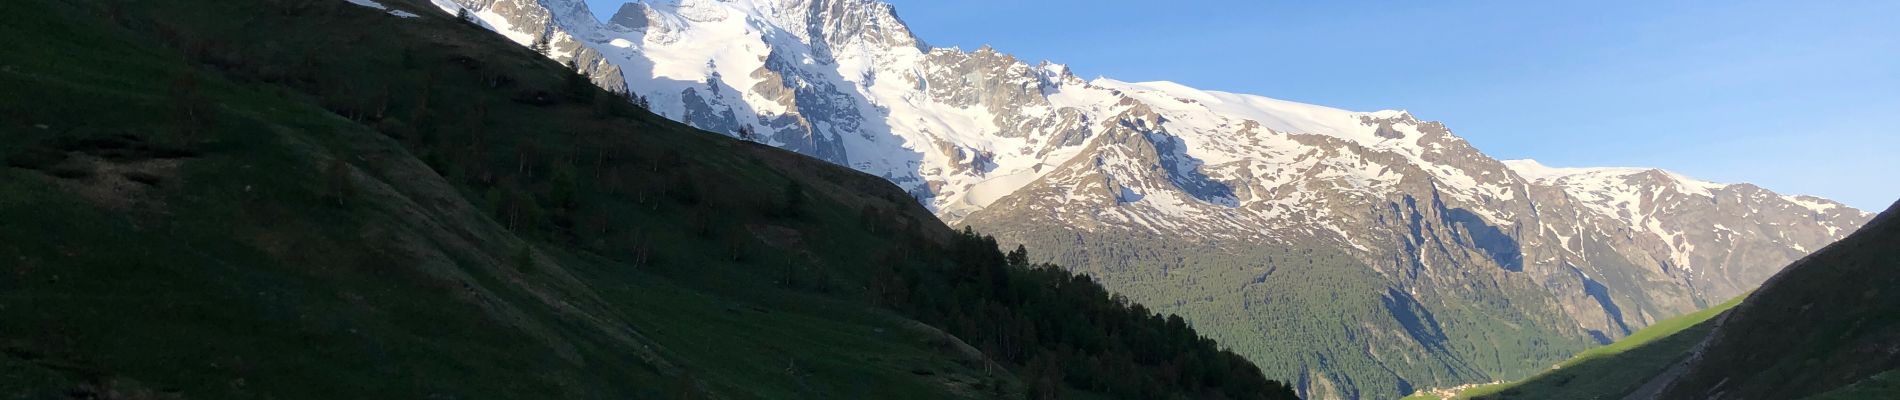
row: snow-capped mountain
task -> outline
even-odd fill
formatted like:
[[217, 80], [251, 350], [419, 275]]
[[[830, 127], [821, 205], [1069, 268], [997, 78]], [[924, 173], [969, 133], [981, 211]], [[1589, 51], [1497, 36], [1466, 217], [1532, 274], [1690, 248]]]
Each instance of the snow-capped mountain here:
[[[1417, 386], [1447, 386], [1532, 372], [1582, 346], [1619, 337], [1656, 320], [1737, 296], [1803, 254], [1838, 239], [1872, 216], [1826, 199], [1779, 195], [1753, 185], [1708, 183], [1650, 168], [1549, 168], [1532, 161], [1500, 161], [1485, 155], [1440, 123], [1421, 120], [1404, 111], [1355, 112], [1249, 95], [1195, 89], [1172, 83], [1081, 79], [1063, 64], [1025, 62], [993, 49], [933, 48], [912, 34], [891, 5], [869, 0], [679, 0], [630, 3], [601, 21], [579, 0], [432, 0], [445, 11], [469, 10], [487, 26], [522, 45], [548, 38], [551, 58], [573, 62], [601, 85], [645, 96], [656, 113], [711, 131], [733, 133], [752, 126], [761, 141], [884, 177], [913, 193], [948, 222], [975, 226], [1074, 268], [1089, 270], [1119, 292], [1162, 311], [1180, 313], [1200, 326], [1255, 321], [1211, 331], [1224, 343], [1262, 343], [1248, 354], [1275, 378], [1297, 377], [1308, 397], [1393, 397]], [[1367, 306], [1316, 326], [1267, 324], [1291, 318], [1292, 305], [1330, 301], [1301, 296], [1264, 304], [1248, 287], [1276, 284], [1289, 254], [1334, 254], [1366, 292], [1327, 292]], [[1332, 346], [1280, 339], [1342, 333], [1347, 337]], [[1504, 354], [1502, 340], [1550, 354]]]

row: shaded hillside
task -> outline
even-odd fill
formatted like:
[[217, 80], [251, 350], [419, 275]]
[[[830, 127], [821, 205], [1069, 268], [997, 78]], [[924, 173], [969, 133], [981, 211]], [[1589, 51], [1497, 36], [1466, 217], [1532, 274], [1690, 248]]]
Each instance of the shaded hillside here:
[[1813, 400], [1850, 400], [1891, 398], [1900, 397], [1900, 368], [1879, 374], [1848, 386], [1832, 390], [1809, 398]]
[[1900, 202], [1856, 233], [1793, 264], [1774, 277], [1728, 315], [1696, 356], [1686, 363], [1684, 373], [1659, 394], [1661, 398], [1767, 399], [1801, 398], [1847, 386], [1900, 367], [1900, 216]]
[[985, 398], [1084, 394], [1117, 397], [1291, 398], [1291, 391], [1186, 326], [1110, 296], [1090, 280], [998, 252], [993, 239], [948, 230], [888, 182], [803, 156], [700, 132], [645, 112], [575, 73], [465, 21], [431, 12], [429, 2], [308, 0], [142, 1], [19, 0], [0, 3], [0, 33], [10, 40], [0, 60], [0, 244], [0, 395], [30, 398]]
[[1900, 280], [1900, 203], [1855, 233], [1793, 264], [1752, 294], [1705, 310], [1661, 322], [1613, 344], [1581, 353], [1554, 369], [1522, 381], [1420, 393], [1417, 398], [1537, 399], [1550, 398], [1603, 399], [1630, 398], [1793, 399], [1810, 397], [1832, 399], [1892, 398], [1900, 395], [1896, 372], [1900, 367], [1900, 296], [1892, 293]]

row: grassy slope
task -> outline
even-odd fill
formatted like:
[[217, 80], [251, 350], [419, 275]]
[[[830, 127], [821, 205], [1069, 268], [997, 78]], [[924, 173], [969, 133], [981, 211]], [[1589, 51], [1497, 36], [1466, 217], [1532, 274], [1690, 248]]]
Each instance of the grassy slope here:
[[[226, 80], [151, 44], [158, 39], [112, 25], [100, 15], [150, 13], [150, 31], [209, 36], [302, 31], [298, 36], [248, 35], [286, 49], [323, 48], [319, 51], [243, 55], [248, 59], [299, 55], [315, 65], [356, 65], [355, 88], [421, 81], [431, 72], [392, 68], [415, 58], [435, 60], [464, 54], [513, 75], [524, 87], [557, 85], [561, 70], [527, 55], [460, 42], [439, 32], [464, 28], [445, 18], [400, 20], [338, 1], [313, 2], [302, 16], [280, 15], [253, 2], [176, 3], [148, 9], [133, 1], [116, 11], [81, 2], [26, 0], [0, 4], [0, 31], [11, 43], [0, 56], [1, 153], [11, 157], [0, 175], [0, 253], [7, 267], [0, 283], [0, 386], [10, 395], [31, 398], [113, 392], [134, 396], [363, 398], [606, 398], [948, 397], [971, 396], [1002, 378], [983, 373], [980, 361], [946, 349], [944, 336], [858, 302], [781, 288], [759, 263], [733, 262], [722, 247], [694, 238], [682, 205], [602, 202], [615, 219], [643, 221], [639, 232], [598, 237], [603, 241], [644, 234], [656, 261], [637, 266], [538, 234], [524, 238], [496, 223], [396, 140], [317, 107], [314, 99], [271, 82]], [[841, 262], [854, 256], [840, 249], [885, 246], [890, 241], [859, 228], [858, 205], [879, 202], [875, 178], [847, 176], [828, 166], [712, 138], [648, 116], [607, 122], [636, 128], [546, 124], [562, 114], [586, 114], [586, 107], [531, 107], [445, 83], [431, 99], [490, 102], [489, 129], [527, 134], [550, 148], [572, 139], [566, 132], [598, 128], [635, 146], [679, 150], [700, 176], [737, 181], [723, 190], [758, 190], [724, 195], [773, 199], [789, 176], [820, 192], [799, 221], [743, 216], [820, 242], [790, 250], [749, 242], [749, 259]], [[346, 159], [351, 196], [336, 202], [324, 183], [330, 159]], [[409, 37], [370, 34], [346, 27], [390, 25]], [[401, 41], [422, 35], [440, 40], [434, 47], [409, 47]], [[878, 203], [894, 212], [919, 214], [902, 201]], [[182, 98], [201, 98], [205, 108], [181, 111]], [[48, 153], [68, 155], [50, 165], [33, 159]], [[198, 122], [178, 122], [181, 112], [197, 112]], [[445, 82], [466, 71], [436, 70]], [[334, 80], [309, 86], [351, 86]]]
[[1836, 389], [1808, 398], [1812, 400], [1849, 400], [1872, 399], [1887, 399], [1900, 398], [1900, 370], [1891, 370], [1868, 378], [1854, 384]]
[[[1613, 343], [1581, 352], [1552, 369], [1520, 381], [1475, 386], [1460, 392], [1456, 398], [1536, 399], [1599, 399], [1620, 398], [1671, 364], [1680, 361], [1687, 351], [1706, 336], [1712, 327], [1714, 318], [1742, 301], [1745, 295], [1710, 308], [1660, 321]], [[1408, 399], [1431, 399], [1440, 397], [1428, 394], [1418, 394]]]

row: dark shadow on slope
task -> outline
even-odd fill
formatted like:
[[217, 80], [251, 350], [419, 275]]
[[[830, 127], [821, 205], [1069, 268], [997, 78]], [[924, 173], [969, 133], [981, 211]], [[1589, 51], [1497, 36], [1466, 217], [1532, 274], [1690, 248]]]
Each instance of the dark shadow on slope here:
[[1394, 289], [1387, 289], [1387, 293], [1380, 299], [1389, 313], [1406, 331], [1409, 336], [1419, 343], [1429, 348], [1442, 350], [1443, 344], [1447, 339], [1433, 315], [1408, 294]]
[[1499, 266], [1508, 271], [1520, 273], [1523, 269], [1523, 257], [1521, 245], [1513, 238], [1498, 228], [1487, 223], [1478, 215], [1468, 210], [1460, 208], [1444, 208], [1441, 214], [1446, 223], [1462, 227], [1469, 245], [1477, 248], [1492, 258]]
[[1586, 333], [1591, 337], [1591, 339], [1601, 345], [1612, 343], [1613, 339], [1608, 336], [1605, 332], [1595, 329], [1586, 329]]
[[1419, 210], [1416, 198], [1408, 194], [1404, 196], [1404, 204], [1402, 209], [1399, 203], [1390, 203], [1392, 215], [1401, 218], [1406, 224], [1409, 234], [1403, 242], [1405, 254], [1412, 256], [1404, 257], [1408, 265], [1407, 278], [1416, 279], [1424, 273], [1425, 266], [1419, 254], [1426, 241], [1423, 235], [1424, 231], [1424, 216]]
[[1129, 128], [1144, 132], [1144, 136], [1154, 147], [1159, 158], [1158, 165], [1166, 171], [1170, 182], [1184, 193], [1204, 202], [1230, 207], [1238, 207], [1238, 202], [1233, 190], [1229, 185], [1216, 181], [1198, 170], [1205, 163], [1187, 154], [1186, 145], [1180, 138], [1164, 133], [1158, 128], [1154, 131], [1132, 126]]
[[[1589, 277], [1573, 266], [1572, 270], [1578, 277], [1584, 286], [1585, 294], [1595, 300], [1616, 325], [1623, 335], [1628, 335], [1631, 331], [1627, 325], [1620, 309], [1610, 297], [1608, 288], [1601, 283]], [[1612, 341], [1607, 337], [1596, 337], [1600, 344], [1607, 344]], [[1593, 336], [1603, 336], [1602, 332], [1593, 332]]]

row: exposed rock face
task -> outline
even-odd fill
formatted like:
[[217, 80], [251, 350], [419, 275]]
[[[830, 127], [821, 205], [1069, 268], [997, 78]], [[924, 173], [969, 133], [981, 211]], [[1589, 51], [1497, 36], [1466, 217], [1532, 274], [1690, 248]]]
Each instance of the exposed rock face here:
[[[582, 0], [430, 0], [438, 7], [452, 15], [464, 9], [474, 14], [487, 27], [522, 45], [527, 45], [545, 37], [550, 45], [549, 57], [565, 63], [569, 61], [598, 85], [611, 91], [626, 92], [626, 84], [619, 66], [606, 58], [581, 38], [590, 37], [599, 24]], [[629, 5], [620, 11], [624, 13], [639, 6]], [[635, 23], [629, 17], [615, 22]]]
[[550, 31], [556, 60], [575, 59], [609, 89], [622, 84], [651, 100], [655, 112], [718, 133], [754, 126], [761, 141], [882, 176], [909, 191], [948, 221], [975, 226], [1066, 265], [1090, 271], [1112, 288], [1160, 311], [1179, 313], [1253, 359], [1275, 378], [1299, 378], [1304, 396], [1391, 398], [1414, 389], [1514, 377], [1537, 370], [1591, 344], [1612, 340], [1659, 319], [1725, 300], [1754, 286], [1788, 262], [1841, 237], [1872, 216], [1824, 199], [1779, 195], [1751, 185], [1718, 185], [1650, 169], [1562, 169], [1490, 158], [1442, 125], [1399, 111], [1353, 112], [1260, 97], [1198, 90], [1167, 82], [1129, 83], [1103, 78], [1084, 81], [1060, 64], [1031, 64], [986, 47], [972, 51], [928, 47], [908, 30], [890, 5], [867, 0], [675, 0], [629, 4], [601, 23], [576, 0], [436, 0], [474, 9], [485, 22], [521, 44]]

